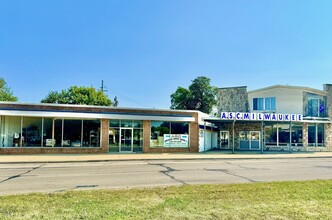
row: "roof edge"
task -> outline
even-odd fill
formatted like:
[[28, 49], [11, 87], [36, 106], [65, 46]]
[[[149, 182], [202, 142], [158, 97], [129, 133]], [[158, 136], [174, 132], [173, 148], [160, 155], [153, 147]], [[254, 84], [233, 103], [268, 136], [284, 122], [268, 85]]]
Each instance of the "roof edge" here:
[[313, 88], [302, 86], [284, 85], [277, 84], [277, 85], [270, 86], [257, 89], [248, 91], [248, 94], [252, 93], [257, 92], [268, 90], [280, 88], [282, 89], [286, 89], [303, 90], [308, 92], [312, 92], [326, 95], [327, 93], [326, 91]]
[[8, 102], [0, 101], [0, 106], [1, 104], [14, 105], [21, 106], [25, 105], [32, 106], [42, 106], [57, 107], [84, 108], [93, 108], [108, 109], [113, 110], [111, 109], [124, 110], [129, 110], [148, 111], [163, 111], [178, 112], [197, 113], [202, 113], [201, 111], [195, 110], [166, 109], [144, 108], [123, 107], [104, 106], [90, 105], [83, 105], [69, 104], [65, 104], [45, 103], [34, 103], [14, 102]]

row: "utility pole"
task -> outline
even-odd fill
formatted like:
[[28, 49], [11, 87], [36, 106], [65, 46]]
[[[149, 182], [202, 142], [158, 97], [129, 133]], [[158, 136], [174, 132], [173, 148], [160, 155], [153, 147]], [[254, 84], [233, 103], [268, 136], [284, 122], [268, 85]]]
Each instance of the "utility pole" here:
[[108, 91], [107, 89], [106, 91], [106, 86], [104, 86], [104, 83], [102, 79], [101, 86], [102, 87], [100, 87], [102, 92], [104, 93]]

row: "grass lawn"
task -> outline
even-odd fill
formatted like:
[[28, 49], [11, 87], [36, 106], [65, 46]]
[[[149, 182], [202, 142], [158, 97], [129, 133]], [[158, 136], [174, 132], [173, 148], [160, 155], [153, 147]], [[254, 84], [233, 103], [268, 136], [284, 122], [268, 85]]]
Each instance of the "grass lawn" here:
[[103, 190], [73, 191], [61, 193], [52, 193], [48, 194], [36, 193], [24, 195], [0, 196], [0, 219], [101, 219], [220, 219], [332, 219], [332, 180], [319, 180], [315, 181], [283, 182], [221, 185], [189, 185], [178, 187], [150, 188], [122, 190]]

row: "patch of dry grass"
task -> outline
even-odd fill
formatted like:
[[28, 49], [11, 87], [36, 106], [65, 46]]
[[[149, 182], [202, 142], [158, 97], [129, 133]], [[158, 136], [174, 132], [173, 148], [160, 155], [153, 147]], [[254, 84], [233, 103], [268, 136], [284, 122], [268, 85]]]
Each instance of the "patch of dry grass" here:
[[126, 219], [302, 219], [329, 219], [332, 215], [332, 180], [318, 180], [316, 181], [289, 182], [219, 185], [189, 185], [178, 187], [152, 188], [146, 189], [112, 190], [73, 191], [61, 193], [44, 194], [38, 193], [23, 195], [0, 196], [0, 219]]

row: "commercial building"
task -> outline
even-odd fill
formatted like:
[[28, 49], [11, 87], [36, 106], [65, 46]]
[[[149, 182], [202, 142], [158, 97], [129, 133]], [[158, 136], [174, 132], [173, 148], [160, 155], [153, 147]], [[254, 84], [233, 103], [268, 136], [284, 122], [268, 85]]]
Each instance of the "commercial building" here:
[[118, 152], [122, 153], [145, 152], [198, 152], [198, 137], [199, 125], [198, 120], [203, 114], [197, 111], [186, 111], [143, 109], [85, 106], [71, 105], [6, 103], [4, 102], [0, 104], [0, 154], [27, 154], [50, 153], [99, 153]]
[[243, 150], [270, 151], [274, 150], [279, 151], [332, 151], [332, 85], [324, 84], [324, 90], [319, 90], [306, 87], [279, 85], [268, 87], [247, 92], [247, 87], [219, 88], [219, 103], [218, 108], [220, 117], [216, 118], [205, 119], [206, 122], [210, 122], [218, 127], [220, 140], [218, 148], [222, 149]]
[[0, 102], [0, 154], [29, 154], [96, 153], [134, 153], [138, 152], [149, 153], [202, 152], [214, 149], [230, 150], [234, 151], [249, 150], [260, 152], [269, 151], [332, 151], [332, 85], [325, 84], [323, 90], [319, 90], [305, 87], [277, 85], [247, 92], [247, 87], [220, 88], [218, 96], [218, 116], [213, 117], [197, 111], [167, 110], [105, 107], [78, 105], [41, 104], [10, 103]]

